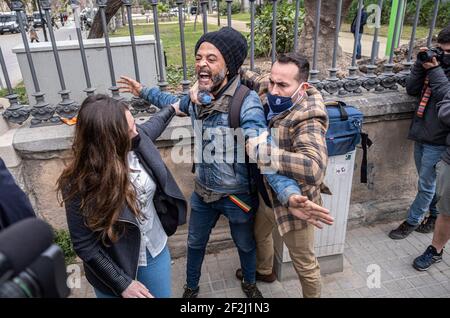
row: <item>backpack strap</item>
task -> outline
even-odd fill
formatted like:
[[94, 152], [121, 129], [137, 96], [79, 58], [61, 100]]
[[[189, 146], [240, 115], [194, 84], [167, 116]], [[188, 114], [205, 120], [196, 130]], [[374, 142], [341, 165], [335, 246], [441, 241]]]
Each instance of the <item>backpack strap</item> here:
[[369, 138], [367, 133], [361, 133], [361, 137], [362, 139], [361, 141], [363, 153], [361, 165], [361, 175], [360, 182], [363, 183], [367, 183], [367, 152], [368, 148], [372, 145], [373, 141]]
[[231, 104], [229, 111], [229, 124], [230, 128], [234, 128], [235, 129], [240, 127], [240, 115], [243, 102], [250, 92], [250, 89], [246, 86], [242, 84], [237, 88], [237, 89], [232, 99]]
[[[240, 115], [243, 102], [250, 92], [249, 88], [242, 83], [237, 89], [233, 97], [229, 111], [229, 127], [235, 129], [240, 127]], [[254, 180], [256, 184], [257, 189], [263, 199], [264, 203], [269, 207], [273, 207], [272, 206], [268, 193], [265, 187], [263, 177], [258, 169], [257, 164], [253, 163], [249, 163], [249, 159], [246, 153], [245, 158], [249, 180], [249, 191], [250, 193], [254, 192], [252, 188], [252, 180]]]

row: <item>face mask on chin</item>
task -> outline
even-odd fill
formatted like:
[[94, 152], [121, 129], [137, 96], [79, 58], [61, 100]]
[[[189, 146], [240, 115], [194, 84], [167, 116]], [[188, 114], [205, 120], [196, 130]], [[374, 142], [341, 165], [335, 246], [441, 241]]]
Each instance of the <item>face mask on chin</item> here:
[[442, 65], [447, 66], [445, 67], [450, 67], [450, 54], [444, 54], [441, 60]]

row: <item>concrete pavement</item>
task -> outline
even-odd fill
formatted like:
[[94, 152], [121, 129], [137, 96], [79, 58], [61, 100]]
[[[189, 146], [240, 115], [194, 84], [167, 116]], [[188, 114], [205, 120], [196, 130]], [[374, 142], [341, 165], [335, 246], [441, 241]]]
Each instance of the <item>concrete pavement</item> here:
[[[322, 298], [418, 298], [439, 297], [450, 298], [450, 254], [448, 250], [444, 251], [442, 263], [434, 264], [427, 272], [420, 272], [414, 269], [411, 264], [414, 258], [421, 254], [431, 242], [432, 235], [414, 232], [407, 239], [395, 241], [390, 239], [387, 235], [394, 227], [398, 226], [398, 222], [386, 224], [379, 224], [374, 226], [357, 228], [347, 232], [346, 243], [344, 255], [344, 272], [322, 276], [323, 287], [322, 292]], [[230, 298], [245, 297], [240, 287], [240, 283], [234, 276], [235, 271], [239, 266], [239, 260], [236, 249], [227, 249], [215, 254], [205, 255], [200, 282], [200, 298]], [[266, 283], [258, 282], [258, 286], [265, 298], [301, 298], [301, 286], [297, 279], [282, 282]], [[185, 282], [185, 275], [186, 257], [174, 259], [172, 267], [172, 297], [178, 298], [182, 295]], [[94, 297], [92, 289], [83, 276], [81, 288], [73, 289], [72, 297]], [[379, 272], [379, 285], [377, 285], [377, 277], [372, 275]]]

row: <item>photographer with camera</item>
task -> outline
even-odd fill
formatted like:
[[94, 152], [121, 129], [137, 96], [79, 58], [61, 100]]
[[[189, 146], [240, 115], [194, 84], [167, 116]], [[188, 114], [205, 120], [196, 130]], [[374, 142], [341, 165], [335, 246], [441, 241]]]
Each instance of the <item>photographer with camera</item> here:
[[[414, 158], [419, 177], [418, 184], [418, 192], [413, 203], [409, 209], [407, 219], [400, 226], [389, 233], [389, 237], [393, 239], [403, 239], [415, 230], [421, 233], [429, 233], [433, 231], [438, 213], [436, 206], [436, 174], [435, 167], [446, 148], [446, 138], [449, 132], [449, 128], [442, 124], [438, 118], [437, 104], [442, 101], [450, 89], [450, 24], [438, 34], [437, 46], [430, 49], [425, 47], [421, 48], [406, 85], [407, 94], [420, 97], [420, 101], [415, 111], [411, 125], [408, 138], [415, 141], [414, 152]], [[425, 221], [424, 218], [428, 211], [430, 215]]]

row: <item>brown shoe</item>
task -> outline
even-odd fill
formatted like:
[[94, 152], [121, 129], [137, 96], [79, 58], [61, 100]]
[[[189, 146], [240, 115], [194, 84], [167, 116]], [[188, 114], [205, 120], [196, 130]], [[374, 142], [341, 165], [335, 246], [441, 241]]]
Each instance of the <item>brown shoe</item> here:
[[[276, 275], [274, 271], [272, 271], [272, 273], [267, 275], [259, 274], [260, 273], [256, 272], [256, 280], [268, 283], [272, 283], [273, 282], [277, 279]], [[238, 279], [242, 281], [243, 280], [243, 276], [242, 269], [240, 268], [236, 270], [236, 274], [235, 274]]]

